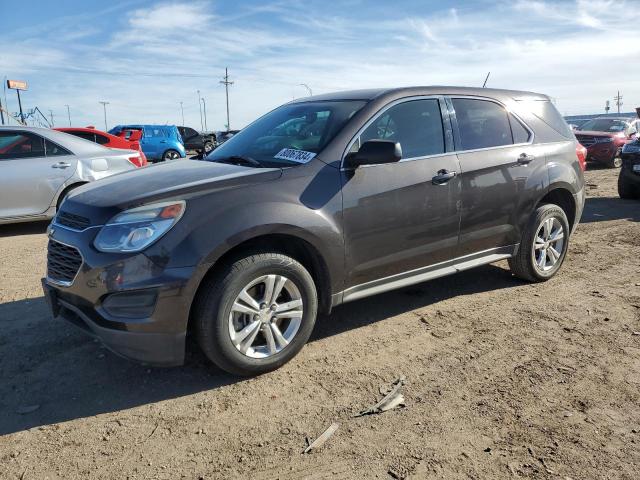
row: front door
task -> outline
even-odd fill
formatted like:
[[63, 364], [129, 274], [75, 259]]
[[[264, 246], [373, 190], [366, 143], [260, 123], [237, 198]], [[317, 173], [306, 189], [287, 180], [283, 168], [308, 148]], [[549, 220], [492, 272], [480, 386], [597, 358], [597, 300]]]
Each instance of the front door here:
[[346, 290], [367, 289], [365, 284], [451, 259], [457, 247], [459, 221], [458, 202], [460, 197], [459, 164], [445, 131], [443, 115], [447, 115], [442, 99], [421, 97], [396, 102], [376, 116], [356, 140], [350, 151], [356, 151], [363, 142], [373, 139], [384, 139], [400, 142], [402, 149], [402, 160], [396, 163], [366, 166], [343, 171], [343, 209], [347, 275]]
[[76, 169], [76, 159], [71, 153], [40, 136], [30, 132], [19, 130], [2, 130], [0, 134], [0, 218], [8, 218], [38, 215], [47, 211], [51, 205], [56, 194], [67, 180], [73, 175]]

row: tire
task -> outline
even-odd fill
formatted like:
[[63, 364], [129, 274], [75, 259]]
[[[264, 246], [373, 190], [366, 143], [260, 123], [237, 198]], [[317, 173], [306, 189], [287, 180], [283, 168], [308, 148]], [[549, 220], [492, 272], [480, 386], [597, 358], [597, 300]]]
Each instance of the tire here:
[[162, 160], [162, 161], [175, 160], [179, 159], [180, 158], [180, 154], [176, 150], [170, 149], [163, 153]]
[[628, 181], [621, 175], [618, 178], [618, 192], [621, 199], [640, 199], [640, 188], [636, 187]]
[[621, 157], [619, 156], [619, 152], [616, 152], [616, 153], [612, 158], [607, 164], [609, 168], [619, 168], [621, 167], [623, 162], [622, 161]]
[[[311, 335], [317, 315], [318, 304], [316, 287], [310, 274], [299, 262], [287, 256], [276, 253], [254, 253], [240, 258], [225, 266], [203, 284], [195, 304], [195, 324], [197, 341], [205, 355], [220, 368], [230, 373], [243, 376], [252, 376], [275, 370], [289, 361], [301, 350]], [[269, 319], [274, 313], [273, 307], [264, 303], [267, 283], [266, 277], [274, 277], [276, 286], [284, 276], [287, 280], [273, 302], [278, 306], [274, 316], [284, 315], [284, 318]], [[239, 297], [245, 291], [259, 306], [257, 311], [246, 300], [247, 296]], [[300, 301], [303, 305], [286, 309]], [[249, 333], [243, 340], [239, 340], [250, 329], [253, 334]], [[288, 343], [281, 342], [278, 338], [284, 338]], [[237, 335], [234, 342], [231, 335]], [[253, 282], [259, 282], [250, 288]]]
[[214, 144], [211, 142], [205, 142], [204, 147], [204, 155], [206, 155], [211, 152], [214, 148]]
[[[517, 253], [512, 257], [508, 261], [511, 270], [514, 275], [526, 281], [535, 282], [547, 281], [555, 275], [560, 268], [565, 258], [569, 243], [570, 227], [565, 212], [558, 206], [554, 204], [546, 204], [537, 208], [523, 232], [522, 238]], [[561, 227], [563, 236], [559, 239], [553, 240], [553, 233], [558, 231], [556, 227]], [[544, 223], [549, 221], [549, 237], [545, 236]], [[536, 238], [541, 238], [544, 242], [535, 242]], [[556, 259], [556, 252], [559, 254]]]

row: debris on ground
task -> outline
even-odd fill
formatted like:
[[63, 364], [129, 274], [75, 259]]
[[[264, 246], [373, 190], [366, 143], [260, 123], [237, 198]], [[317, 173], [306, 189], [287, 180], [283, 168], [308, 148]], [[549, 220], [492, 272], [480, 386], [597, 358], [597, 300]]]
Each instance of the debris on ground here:
[[307, 446], [302, 453], [305, 454], [310, 452], [319, 448], [338, 430], [339, 424], [337, 423], [332, 423], [317, 439], [310, 443], [307, 437]]
[[404, 397], [401, 391], [402, 386], [404, 385], [406, 380], [403, 374], [398, 379], [394, 381], [390, 390], [381, 400], [374, 405], [358, 413], [353, 417], [358, 417], [366, 415], [381, 413], [405, 405]]

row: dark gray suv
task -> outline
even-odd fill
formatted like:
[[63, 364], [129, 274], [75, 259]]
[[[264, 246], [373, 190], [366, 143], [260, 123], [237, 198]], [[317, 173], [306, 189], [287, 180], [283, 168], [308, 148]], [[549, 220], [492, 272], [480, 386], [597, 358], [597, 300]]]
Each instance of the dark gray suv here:
[[185, 338], [191, 332], [207, 356], [224, 370], [243, 375], [259, 374], [282, 366], [301, 349], [310, 336], [317, 316], [343, 303], [507, 258], [515, 276], [530, 281], [546, 281], [559, 270], [567, 251], [569, 238], [581, 215], [584, 203], [583, 150], [547, 96], [527, 92], [453, 87], [418, 87], [343, 92], [306, 98], [283, 105], [254, 122], [202, 160], [167, 163], [112, 177], [76, 190], [63, 203], [50, 228], [47, 275], [42, 284], [53, 311], [101, 339], [112, 350], [131, 359], [158, 365], [176, 365], [184, 362]]

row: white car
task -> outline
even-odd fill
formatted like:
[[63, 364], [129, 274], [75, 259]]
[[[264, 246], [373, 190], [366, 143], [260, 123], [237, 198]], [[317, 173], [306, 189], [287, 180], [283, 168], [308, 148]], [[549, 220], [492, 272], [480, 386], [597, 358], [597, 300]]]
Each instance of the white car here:
[[134, 150], [110, 149], [86, 140], [61, 132], [44, 128], [4, 126], [0, 128], [0, 224], [44, 220], [52, 218], [65, 197], [71, 190], [81, 185], [118, 173], [138, 168], [135, 162], [140, 163], [140, 153]]

